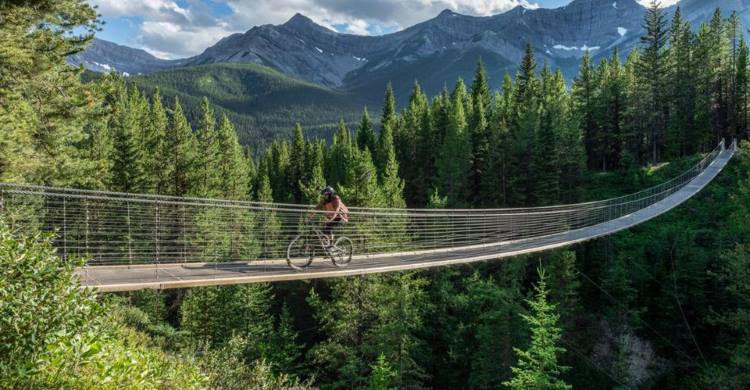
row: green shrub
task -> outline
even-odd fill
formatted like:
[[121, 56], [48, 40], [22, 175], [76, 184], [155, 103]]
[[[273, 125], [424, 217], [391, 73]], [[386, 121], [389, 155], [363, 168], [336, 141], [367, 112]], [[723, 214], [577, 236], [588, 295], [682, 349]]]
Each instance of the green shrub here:
[[137, 308], [121, 306], [116, 300], [101, 304], [92, 290], [82, 288], [74, 271], [74, 264], [64, 263], [57, 257], [48, 237], [40, 235], [16, 236], [1, 219], [0, 222], [0, 388], [117, 388], [177, 388], [181, 389], [204, 388], [206, 380], [194, 363], [176, 355], [167, 354], [153, 346], [150, 337], [135, 330], [152, 328], [150, 317]]
[[1, 384], [6, 386], [31, 380], [38, 373], [40, 357], [46, 353], [50, 347], [72, 339], [95, 317], [100, 314], [102, 308], [96, 303], [94, 293], [87, 289], [82, 289], [73, 273], [73, 264], [61, 262], [47, 237], [36, 235], [29, 237], [15, 237], [6, 224], [0, 220], [0, 378]]

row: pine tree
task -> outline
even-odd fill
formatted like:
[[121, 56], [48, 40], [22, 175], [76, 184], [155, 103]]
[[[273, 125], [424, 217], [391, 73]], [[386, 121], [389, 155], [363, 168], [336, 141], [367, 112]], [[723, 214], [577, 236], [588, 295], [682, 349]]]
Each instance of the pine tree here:
[[555, 77], [557, 87], [552, 89], [557, 92], [556, 104], [559, 110], [559, 121], [557, 135], [556, 152], [559, 176], [560, 201], [564, 204], [571, 204], [579, 201], [580, 186], [586, 166], [586, 152], [580, 123], [581, 119], [575, 109], [572, 97], [565, 92], [565, 81], [559, 69]]
[[381, 118], [381, 127], [390, 126], [392, 130], [395, 127], [397, 118], [396, 106], [396, 102], [392, 84], [389, 82], [387, 85], [385, 95], [382, 115]]
[[[447, 132], [450, 125], [451, 117], [453, 111], [451, 95], [446, 87], [444, 87], [440, 95], [436, 97], [431, 108], [431, 112], [435, 144], [439, 146], [443, 144]], [[436, 156], [436, 165], [437, 161], [438, 156]], [[436, 175], [435, 179], [437, 179], [437, 171]]]
[[69, 56], [82, 52], [91, 41], [100, 25], [96, 12], [88, 3], [75, 0], [43, 1], [30, 2], [3, 2], [0, 6], [1, 21], [0, 26], [0, 41], [2, 45], [0, 85], [0, 180], [81, 187], [91, 186], [98, 178], [90, 179], [99, 173], [100, 164], [91, 164], [76, 147], [85, 140], [84, 125], [101, 111], [102, 94], [94, 84], [81, 82], [82, 68], [71, 68], [67, 62]]
[[87, 141], [82, 147], [86, 160], [90, 161], [97, 173], [92, 179], [96, 179], [100, 183], [94, 184], [92, 188], [101, 189], [106, 189], [111, 188], [112, 182], [113, 167], [114, 141], [113, 129], [109, 125], [109, 119], [106, 115], [91, 121], [86, 127]]
[[717, 68], [720, 64], [721, 47], [717, 46], [718, 42], [714, 38], [715, 32], [705, 23], [700, 26], [696, 39], [694, 57], [696, 85], [695, 126], [703, 131], [695, 140], [701, 150], [705, 149], [710, 145], [714, 144], [715, 139], [718, 143], [719, 132], [717, 122], [716, 110], [720, 105], [720, 73]]
[[708, 26], [708, 33], [707, 40], [709, 52], [707, 58], [706, 65], [712, 68], [708, 69], [709, 88], [710, 96], [712, 99], [710, 107], [712, 111], [710, 115], [714, 138], [713, 144], [718, 143], [721, 138], [725, 137], [728, 128], [729, 102], [729, 90], [730, 86], [729, 79], [729, 60], [728, 45], [725, 40], [726, 38], [726, 25], [721, 12], [721, 8], [717, 8]]
[[232, 336], [241, 336], [249, 341], [245, 348], [244, 354], [247, 361], [269, 357], [271, 345], [270, 339], [273, 332], [273, 319], [271, 315], [271, 303], [273, 295], [269, 284], [249, 284], [214, 287], [204, 287], [189, 290], [181, 306], [181, 326], [197, 340], [207, 342], [211, 345], [218, 346], [229, 342]]
[[695, 145], [690, 144], [695, 141], [694, 133], [695, 121], [695, 91], [696, 85], [693, 54], [693, 34], [689, 24], [683, 20], [681, 8], [677, 6], [670, 31], [668, 89], [670, 100], [670, 114], [669, 127], [665, 136], [667, 154], [672, 157], [679, 157], [695, 151]]
[[376, 150], [376, 139], [374, 130], [373, 125], [368, 112], [366, 106], [363, 111], [362, 117], [359, 125], [357, 129], [356, 138], [356, 143], [360, 150], [367, 148], [371, 151]]
[[292, 167], [290, 145], [286, 140], [273, 142], [270, 151], [270, 161], [268, 165], [269, 169], [267, 171], [268, 177], [275, 201], [285, 203], [293, 202], [291, 184], [289, 178]]
[[559, 200], [559, 167], [557, 159], [558, 155], [556, 147], [558, 143], [557, 136], [560, 126], [565, 124], [565, 102], [560, 94], [559, 86], [547, 65], [545, 65], [541, 74], [541, 86], [540, 90], [541, 110], [538, 128], [534, 137], [532, 168], [534, 172], [534, 196], [535, 204], [542, 205], [556, 204]]
[[471, 142], [471, 167], [469, 181], [471, 187], [469, 193], [469, 200], [473, 203], [479, 203], [481, 196], [481, 189], [483, 177], [487, 170], [487, 166], [489, 158], [490, 141], [488, 119], [491, 114], [491, 102], [487, 77], [483, 64], [479, 60], [475, 74], [472, 89], [472, 100], [473, 108], [472, 115], [469, 126], [469, 131]]
[[417, 131], [416, 140], [414, 165], [416, 177], [410, 183], [414, 187], [412, 202], [417, 205], [424, 205], [427, 201], [428, 193], [435, 177], [435, 154], [433, 145], [435, 145], [435, 135], [432, 114], [429, 106], [425, 99], [425, 106], [420, 119], [419, 127]]
[[169, 163], [165, 160], [169, 157], [166, 148], [167, 143], [166, 136], [167, 130], [169, 123], [166, 110], [163, 105], [159, 89], [157, 88], [152, 96], [152, 100], [148, 123], [145, 129], [146, 132], [144, 150], [145, 148], [145, 166], [146, 176], [148, 180], [148, 192], [158, 194], [166, 194], [166, 189], [169, 182], [167, 178], [165, 168]]
[[198, 127], [196, 133], [197, 144], [199, 152], [196, 153], [192, 195], [200, 197], [216, 197], [220, 195], [219, 187], [219, 183], [221, 179], [218, 175], [218, 161], [220, 157], [220, 153], [219, 145], [217, 141], [216, 120], [213, 108], [207, 98], [204, 97], [201, 102], [201, 112]]
[[517, 74], [514, 92], [515, 92], [514, 98], [516, 106], [527, 101], [531, 95], [533, 97], [537, 90], [536, 63], [533, 46], [529, 43], [528, 43]]
[[252, 191], [249, 187], [250, 163], [245, 156], [242, 147], [239, 143], [234, 127], [225, 114], [222, 114], [216, 138], [219, 154], [216, 168], [219, 181], [217, 185], [221, 197], [225, 199], [233, 199], [240, 200], [247, 199]]
[[748, 138], [748, 81], [748, 73], [750, 65], [750, 49], [743, 35], [741, 36], [737, 56], [735, 81], [736, 89], [736, 97], [734, 110], [736, 114], [736, 128], [732, 135], [738, 138]]
[[594, 71], [591, 64], [590, 52], [586, 50], [582, 59], [578, 76], [574, 81], [572, 90], [573, 104], [575, 110], [580, 119], [586, 149], [588, 165], [592, 166], [594, 162], [594, 157], [595, 139], [598, 133], [598, 128], [595, 119], [595, 90]]
[[275, 331], [272, 336], [271, 340], [271, 344], [268, 352], [270, 356], [269, 359], [276, 368], [278, 372], [297, 373], [301, 367], [300, 361], [302, 346], [298, 344], [297, 340], [299, 335], [294, 329], [293, 318], [288, 306], [285, 302], [281, 309]]
[[379, 181], [383, 196], [385, 197], [385, 206], [391, 208], [404, 208], [406, 205], [403, 196], [404, 182], [399, 175], [399, 164], [396, 157], [396, 151], [390, 127], [391, 126], [387, 124], [383, 126], [378, 143], [378, 150], [381, 155], [379, 158], [382, 164], [379, 173]]
[[373, 155], [378, 172], [382, 175], [389, 155], [393, 146], [394, 131], [397, 131], [397, 115], [395, 97], [391, 83], [388, 83], [385, 94], [383, 110], [381, 118], [381, 126], [376, 149], [370, 151]]
[[320, 143], [315, 144], [311, 143], [307, 147], [305, 162], [306, 160], [306, 174], [302, 181], [299, 185], [302, 190], [304, 203], [315, 203], [319, 198], [320, 190], [327, 185], [323, 172], [324, 156], [324, 144]]
[[441, 196], [440, 195], [437, 189], [433, 189], [433, 190], [430, 194], [427, 205], [427, 208], [432, 209], [443, 209], [447, 207], [448, 201], [447, 197]]
[[355, 148], [349, 159], [345, 168], [344, 179], [339, 186], [339, 192], [342, 198], [346, 199], [347, 203], [353, 206], [364, 207], [387, 207], [387, 200], [381, 188], [378, 184], [377, 173], [374, 163], [369, 150], [359, 151]]
[[558, 311], [562, 316], [560, 323], [562, 331], [562, 339], [574, 345], [582, 340], [579, 338], [584, 336], [578, 324], [584, 313], [581, 303], [580, 291], [581, 283], [576, 265], [577, 257], [576, 252], [567, 250], [565, 251], [557, 251], [549, 257], [548, 269], [550, 270], [550, 300], [557, 305]]
[[740, 53], [741, 45], [744, 40], [741, 23], [737, 12], [735, 9], [727, 19], [725, 29], [726, 39], [728, 46], [728, 56], [726, 64], [727, 92], [727, 102], [728, 106], [727, 119], [727, 137], [735, 137], [738, 133], [739, 123], [741, 119], [738, 105], [739, 97], [739, 88], [737, 77], [739, 73], [738, 64], [741, 55]]
[[[347, 170], [356, 153], [356, 146], [352, 143], [351, 135], [342, 119], [338, 125], [338, 129], [334, 135], [330, 152], [326, 164], [325, 177], [329, 179], [331, 184], [335, 185], [344, 183], [347, 179]], [[373, 152], [367, 148], [368, 154]]]
[[143, 164], [143, 152], [138, 131], [140, 123], [138, 116], [138, 109], [135, 105], [138, 99], [137, 90], [128, 94], [126, 90], [121, 89], [116, 100], [114, 112], [111, 123], [113, 129], [113, 146], [112, 187], [116, 191], [135, 193], [144, 192], [146, 185], [146, 179]]
[[168, 157], [168, 165], [166, 168], [166, 175], [168, 182], [165, 193], [174, 196], [184, 196], [188, 194], [192, 191], [194, 184], [191, 180], [195, 169], [195, 161], [197, 150], [197, 141], [188, 122], [184, 115], [178, 98], [175, 98], [174, 106], [171, 120], [168, 129], [166, 147], [165, 151]]
[[370, 376], [368, 387], [369, 390], [388, 390], [395, 389], [392, 385], [393, 377], [396, 375], [382, 352], [378, 357], [376, 362], [371, 366], [372, 372]]
[[510, 162], [511, 152], [510, 131], [509, 127], [512, 119], [512, 115], [515, 111], [514, 100], [514, 86], [510, 74], [505, 74], [502, 93], [495, 96], [495, 106], [490, 120], [489, 131], [488, 171], [494, 174], [483, 176], [481, 186], [481, 204], [489, 206], [508, 205], [508, 196], [510, 181]]
[[146, 134], [147, 128], [149, 124], [149, 102], [145, 95], [142, 94], [135, 82], [131, 82], [128, 89], [128, 115], [132, 116], [131, 120], [134, 127], [134, 132], [137, 136], [139, 147], [143, 149], [145, 146], [147, 137]]
[[[429, 112], [428, 101], [419, 84], [415, 81], [407, 107], [403, 110], [398, 122], [399, 129], [394, 135], [394, 142], [397, 160], [399, 164], [399, 173], [406, 183], [405, 190], [405, 197], [408, 204], [423, 204], [423, 193], [421, 181], [422, 168], [416, 160], [428, 156], [420, 156], [422, 137], [429, 133]], [[423, 125], [428, 127], [427, 129], [422, 129]]]
[[[256, 214], [256, 229], [260, 233], [257, 238], [260, 242], [260, 258], [278, 258], [283, 257], [282, 250], [282, 246], [279, 240], [281, 232], [281, 222], [275, 211], [267, 209]], [[259, 172], [256, 197], [255, 198], [258, 202], [269, 203], [274, 201], [274, 195], [271, 186], [267, 171]]]
[[397, 275], [358, 277], [337, 280], [332, 283], [330, 294], [325, 298], [313, 290], [307, 300], [313, 308], [316, 319], [327, 337], [310, 351], [310, 356], [319, 368], [317, 373], [321, 383], [334, 388], [356, 388], [368, 386], [370, 374], [368, 363], [373, 361], [382, 353], [393, 368], [393, 385], [397, 388], [412, 388], [421, 386], [425, 375], [417, 360], [420, 356], [417, 352], [421, 343], [416, 333], [422, 325], [427, 307], [425, 291], [426, 280], [418, 277], [413, 273], [403, 273]]
[[381, 186], [383, 193], [386, 199], [385, 202], [387, 207], [392, 208], [405, 208], [406, 204], [403, 196], [404, 186], [404, 180], [399, 177], [399, 164], [393, 151], [389, 155], [384, 168]]
[[648, 93], [647, 87], [638, 75], [638, 69], [640, 62], [640, 52], [637, 50], [633, 50], [628, 57], [624, 69], [624, 74], [626, 97], [626, 108], [624, 113], [623, 128], [623, 150], [621, 158], [621, 164], [624, 168], [629, 165], [624, 162], [627, 161], [639, 164], [644, 163], [649, 160], [649, 151], [646, 144], [646, 134], [648, 131], [648, 118], [641, 114], [650, 109], [648, 99], [644, 96]]
[[561, 337], [561, 331], [557, 324], [560, 316], [555, 313], [555, 305], [548, 302], [549, 293], [546, 283], [547, 276], [541, 266], [538, 270], [539, 280], [535, 288], [535, 297], [526, 301], [531, 309], [531, 313], [521, 315], [530, 328], [532, 336], [530, 345], [527, 350], [514, 349], [519, 358], [518, 362], [512, 368], [513, 376], [511, 380], [504, 382], [504, 385], [514, 389], [570, 389], [571, 387], [559, 378], [568, 368], [558, 363], [558, 356], [566, 350], [558, 345]]
[[625, 101], [624, 78], [624, 70], [620, 62], [619, 51], [615, 50], [612, 57], [609, 61], [603, 61], [599, 71], [600, 79], [600, 88], [596, 110], [597, 114], [598, 131], [593, 144], [594, 165], [603, 171], [619, 168], [622, 151], [622, 126]]
[[303, 201], [303, 192], [300, 186], [300, 183], [306, 173], [306, 163], [305, 159], [306, 155], [306, 143], [301, 125], [298, 122], [295, 126], [294, 135], [290, 159], [290, 170], [288, 178], [289, 182], [288, 185], [292, 192], [292, 198], [295, 204]]
[[386, 172], [387, 166], [391, 161], [392, 158], [395, 163], [395, 150], [393, 136], [393, 129], [390, 121], [382, 126], [378, 141], [375, 158], [375, 163], [378, 170], [379, 180], [382, 184]]
[[534, 157], [534, 140], [539, 123], [539, 117], [538, 80], [536, 76], [536, 62], [534, 56], [533, 47], [529, 44], [516, 77], [514, 103], [515, 108], [510, 127], [511, 148], [509, 162], [510, 167], [508, 193], [509, 203], [513, 205], [530, 205], [533, 200], [534, 183], [532, 168]]
[[457, 358], [456, 364], [460, 365], [462, 361], [467, 361], [469, 370], [468, 383], [470, 388], [500, 388], [503, 381], [509, 379], [511, 374], [510, 368], [514, 362], [513, 344], [522, 338], [521, 332], [523, 324], [517, 313], [522, 311], [520, 290], [525, 274], [525, 268], [522, 263], [506, 263], [496, 269], [488, 276], [484, 276], [477, 272], [466, 278], [463, 288], [456, 295], [455, 302], [449, 302], [457, 306], [455, 312], [467, 326], [457, 327], [458, 337], [454, 342]]
[[489, 82], [484, 65], [481, 59], [477, 63], [471, 88], [472, 102], [475, 109], [481, 102], [484, 112], [488, 114], [491, 112], [491, 98]]
[[468, 136], [463, 102], [466, 96], [466, 91], [463, 81], [459, 79], [454, 90], [451, 100], [449, 121], [443, 141], [439, 151], [436, 166], [440, 192], [447, 196], [451, 205], [460, 205], [465, 201], [467, 190], [467, 175], [469, 171], [471, 146]]
[[641, 39], [643, 53], [638, 68], [638, 74], [644, 84], [648, 86], [647, 93], [648, 103], [652, 108], [648, 114], [648, 126], [650, 130], [648, 136], [648, 141], [651, 152], [651, 163], [657, 163], [660, 159], [660, 153], [663, 149], [668, 108], [665, 104], [664, 93], [666, 82], [667, 59], [665, 51], [667, 40], [667, 33], [665, 15], [657, 0], [652, 0], [646, 14], [644, 28], [647, 32]]

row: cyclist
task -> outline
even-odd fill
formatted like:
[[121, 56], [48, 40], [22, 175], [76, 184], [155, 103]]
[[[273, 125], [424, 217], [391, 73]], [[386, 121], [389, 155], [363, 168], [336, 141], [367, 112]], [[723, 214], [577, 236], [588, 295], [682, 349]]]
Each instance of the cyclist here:
[[325, 245], [330, 246], [333, 242], [333, 232], [335, 228], [344, 226], [348, 221], [348, 214], [349, 212], [347, 207], [331, 186], [327, 186], [320, 191], [321, 199], [314, 209], [319, 210], [324, 210], [325, 221], [321, 230], [324, 235], [326, 240]]

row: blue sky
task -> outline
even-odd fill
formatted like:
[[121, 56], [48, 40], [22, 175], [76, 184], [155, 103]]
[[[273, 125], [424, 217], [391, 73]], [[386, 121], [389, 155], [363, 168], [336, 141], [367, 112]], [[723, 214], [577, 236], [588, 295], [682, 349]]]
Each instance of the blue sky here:
[[463, 14], [488, 15], [504, 12], [517, 6], [554, 8], [565, 5], [572, 0], [87, 0], [96, 6], [106, 24], [98, 36], [103, 39], [130, 46], [144, 49], [161, 58], [179, 58], [198, 54], [222, 38], [233, 33], [243, 32], [257, 25], [283, 23], [298, 12], [304, 14], [320, 24], [338, 31], [357, 34], [378, 35], [393, 32], [431, 18], [446, 8]]

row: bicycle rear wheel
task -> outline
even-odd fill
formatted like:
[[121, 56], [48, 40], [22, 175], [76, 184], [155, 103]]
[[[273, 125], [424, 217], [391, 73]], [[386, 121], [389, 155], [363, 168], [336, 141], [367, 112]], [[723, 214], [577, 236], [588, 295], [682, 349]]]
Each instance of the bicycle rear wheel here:
[[353, 253], [353, 244], [351, 240], [347, 237], [339, 237], [335, 242], [335, 244], [329, 250], [329, 251], [333, 264], [338, 267], [343, 267], [349, 264], [351, 261]]
[[303, 234], [296, 237], [291, 241], [287, 249], [287, 262], [290, 267], [296, 270], [303, 270], [311, 264], [315, 256], [315, 246], [314, 242], [309, 235], [305, 235]]

